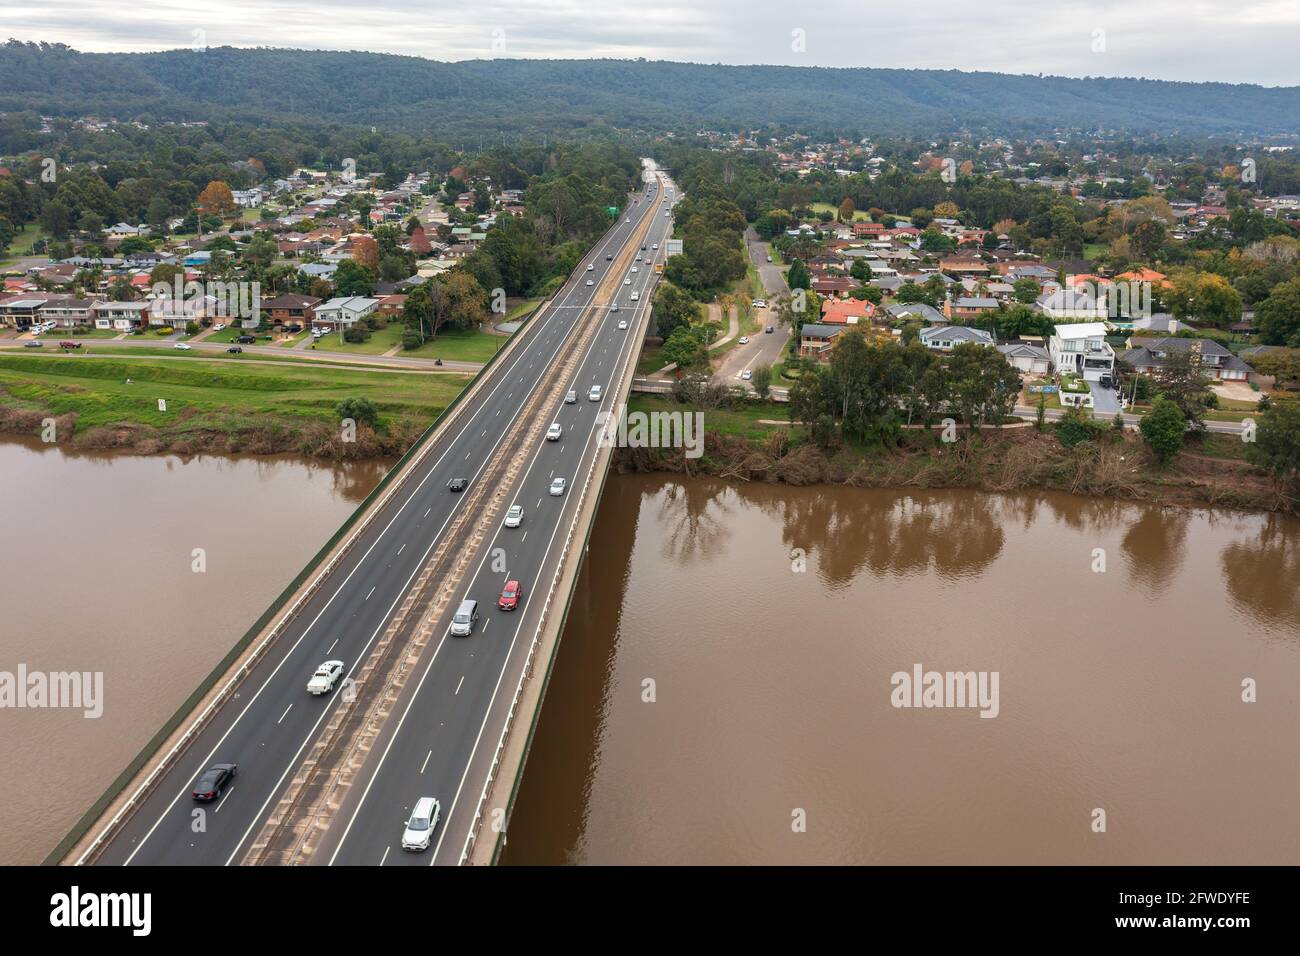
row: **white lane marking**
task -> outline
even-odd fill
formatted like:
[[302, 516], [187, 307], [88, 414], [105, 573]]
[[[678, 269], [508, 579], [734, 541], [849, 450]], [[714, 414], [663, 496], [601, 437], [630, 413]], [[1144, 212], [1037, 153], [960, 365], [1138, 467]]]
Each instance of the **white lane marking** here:
[[431, 511], [431, 506], [428, 510], [427, 508], [426, 511], [422, 517], [427, 517]]
[[525, 540], [526, 540], [527, 535], [528, 533], [529, 532], [525, 531], [521, 539], [521, 542]]
[[235, 785], [231, 785], [214, 810], [214, 813], [218, 813], [226, 801], [233, 792], [235, 788]]
[[371, 596], [372, 596], [376, 589], [377, 585], [372, 587], [366, 596], [365, 601], [368, 601]]
[[391, 845], [386, 847], [380, 861], [379, 865], [383, 866], [391, 849]]
[[454, 692], [454, 696], [458, 696], [464, 681], [464, 675], [462, 675], [458, 683]]
[[406, 546], [406, 543], [403, 543], [401, 547], [399, 549], [397, 553], [399, 557], [403, 552]]
[[432, 750], [429, 750], [421, 767], [420, 773], [423, 774], [427, 767], [432, 754]]
[[291, 703], [285, 710], [277, 722], [277, 725], [279, 725], [287, 715], [292, 708], [293, 704]]

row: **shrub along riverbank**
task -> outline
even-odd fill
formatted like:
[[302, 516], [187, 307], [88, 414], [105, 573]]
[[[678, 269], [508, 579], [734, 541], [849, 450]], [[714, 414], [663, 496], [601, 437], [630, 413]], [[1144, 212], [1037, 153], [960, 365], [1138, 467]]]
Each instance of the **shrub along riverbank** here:
[[[1092, 438], [1066, 447], [1049, 422], [1041, 432], [1035, 427], [987, 428], [970, 435], [960, 429], [956, 442], [943, 442], [940, 430], [904, 430], [896, 445], [814, 442], [803, 425], [759, 424], [788, 417], [789, 406], [755, 404], [748, 409], [703, 408], [705, 434], [703, 455], [688, 459], [683, 448], [620, 448], [615, 461], [620, 472], [658, 471], [800, 485], [824, 483], [871, 487], [968, 488], [997, 492], [1045, 488], [1084, 494], [1183, 506], [1213, 506], [1297, 513], [1298, 498], [1246, 461], [1244, 443], [1236, 436], [1209, 433], [1189, 436], [1185, 446], [1166, 467], [1161, 467], [1137, 433], [1106, 428]], [[658, 396], [637, 396], [629, 404], [629, 412], [696, 410]]]
[[[171, 359], [119, 361], [73, 356], [0, 355], [0, 433], [41, 435], [44, 420], [54, 418], [56, 443], [89, 449], [118, 449], [140, 453], [294, 453], [337, 460], [399, 456], [463, 388], [469, 377], [450, 373], [413, 373], [316, 367], [307, 363], [233, 363], [190, 359], [180, 362]], [[355, 441], [345, 441], [340, 405], [349, 400], [361, 400], [350, 407], [356, 423]]]

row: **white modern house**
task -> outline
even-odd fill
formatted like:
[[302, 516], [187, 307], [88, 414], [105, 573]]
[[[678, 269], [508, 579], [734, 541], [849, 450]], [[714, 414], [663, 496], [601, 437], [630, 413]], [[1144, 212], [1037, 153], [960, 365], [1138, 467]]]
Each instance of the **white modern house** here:
[[1040, 297], [1035, 302], [1037, 309], [1056, 321], [1103, 322], [1108, 316], [1108, 304], [1104, 295], [1095, 295], [1069, 288], [1059, 288]]
[[1103, 375], [1113, 375], [1115, 359], [1114, 349], [1105, 341], [1106, 329], [1105, 322], [1094, 322], [1057, 325], [1049, 341], [1049, 352], [1052, 363], [1058, 373], [1075, 374], [1088, 381], [1099, 381]]
[[963, 343], [974, 343], [990, 347], [995, 345], [992, 335], [984, 330], [961, 326], [945, 325], [928, 327], [919, 331], [919, 339], [927, 349], [946, 352]]

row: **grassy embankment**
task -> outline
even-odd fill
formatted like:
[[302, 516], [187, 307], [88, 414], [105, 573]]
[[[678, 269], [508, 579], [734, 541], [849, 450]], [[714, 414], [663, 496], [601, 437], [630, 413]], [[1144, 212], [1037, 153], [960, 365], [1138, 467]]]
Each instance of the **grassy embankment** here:
[[[327, 368], [308, 363], [233, 363], [192, 358], [182, 361], [166, 358], [120, 361], [73, 356], [0, 354], [0, 432], [39, 434], [43, 417], [57, 418], [59, 441], [86, 448], [120, 448], [141, 452], [293, 452], [335, 459], [399, 455], [464, 386], [469, 376], [447, 373], [430, 374]], [[379, 411], [376, 427], [359, 426], [356, 442], [342, 442], [336, 406], [342, 399], [369, 398]], [[166, 399], [166, 412], [158, 408], [159, 399]]]
[[[1100, 440], [1066, 449], [1048, 428], [1041, 434], [1032, 425], [984, 430], [977, 438], [944, 445], [934, 433], [905, 429], [899, 448], [852, 444], [826, 451], [811, 441], [804, 426], [766, 423], [787, 421], [789, 405], [756, 402], [740, 409], [704, 409], [705, 451], [700, 459], [687, 459], [681, 449], [620, 449], [617, 460], [620, 470], [675, 472], [800, 485], [824, 483], [867, 487], [972, 488], [1000, 493], [1037, 488], [1175, 505], [1203, 505], [1296, 512], [1297, 501], [1279, 495], [1268, 478], [1252, 469], [1245, 459], [1245, 446], [1236, 436], [1215, 434], [1190, 435], [1184, 450], [1167, 470], [1157, 467], [1140, 438], [1131, 430], [1122, 434], [1108, 431]], [[628, 404], [629, 412], [686, 411], [668, 396], [635, 395]]]

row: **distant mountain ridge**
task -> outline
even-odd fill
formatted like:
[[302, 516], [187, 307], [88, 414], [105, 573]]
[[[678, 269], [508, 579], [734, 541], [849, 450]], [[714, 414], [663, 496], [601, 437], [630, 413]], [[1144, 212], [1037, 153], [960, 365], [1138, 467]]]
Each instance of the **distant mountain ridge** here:
[[451, 136], [560, 134], [586, 128], [616, 127], [657, 131], [773, 127], [825, 133], [938, 135], [963, 129], [1025, 135], [1068, 129], [1198, 135], [1300, 134], [1300, 88], [1115, 78], [1080, 79], [932, 70], [712, 65], [640, 60], [477, 60], [452, 63], [388, 54], [229, 47], [136, 54], [83, 54], [62, 45], [0, 44], [0, 109], [158, 118], [265, 117], [288, 113], [343, 123], [445, 129]]

